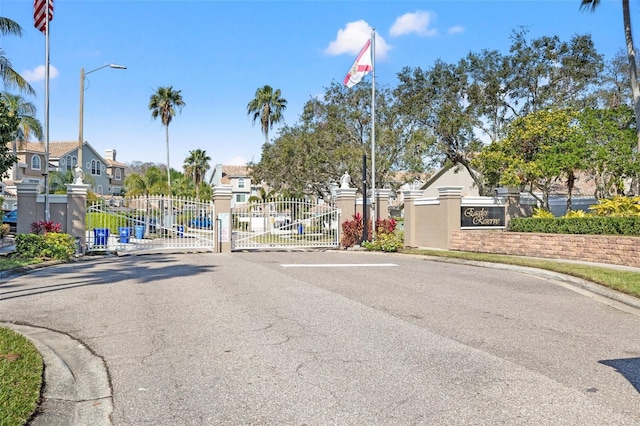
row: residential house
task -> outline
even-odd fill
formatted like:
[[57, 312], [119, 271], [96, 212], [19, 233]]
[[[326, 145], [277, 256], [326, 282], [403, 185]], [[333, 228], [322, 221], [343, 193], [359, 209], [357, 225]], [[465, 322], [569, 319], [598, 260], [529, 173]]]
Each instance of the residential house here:
[[[91, 145], [85, 141], [82, 152], [84, 164], [85, 182], [91, 185], [91, 190], [99, 195], [120, 195], [123, 189], [125, 165], [116, 161], [116, 151], [112, 149], [107, 150], [103, 158]], [[8, 190], [17, 182], [21, 181], [26, 182], [39, 183], [44, 189], [45, 161], [45, 144], [40, 142], [25, 142], [19, 145], [17, 151], [18, 162], [8, 171], [9, 178], [4, 180]], [[67, 172], [73, 170], [77, 164], [78, 142], [49, 142], [49, 171]]]
[[229, 185], [232, 187], [232, 192], [231, 207], [238, 205], [246, 204], [251, 196], [258, 196], [260, 185], [253, 183], [249, 167], [245, 165], [228, 165], [216, 164], [213, 170], [210, 182], [212, 186]]

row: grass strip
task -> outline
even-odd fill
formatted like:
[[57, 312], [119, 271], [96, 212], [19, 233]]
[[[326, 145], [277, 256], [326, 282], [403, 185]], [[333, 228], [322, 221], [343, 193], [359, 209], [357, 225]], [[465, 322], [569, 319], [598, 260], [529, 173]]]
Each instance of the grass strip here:
[[25, 425], [38, 405], [42, 380], [43, 362], [41, 355], [29, 340], [12, 330], [0, 326], [0, 426], [20, 426]]
[[570, 275], [596, 283], [632, 296], [640, 298], [640, 272], [626, 271], [605, 267], [588, 265], [552, 260], [535, 259], [515, 256], [480, 253], [422, 249], [404, 249], [400, 253], [440, 257], [455, 258], [459, 259], [506, 264], [537, 268]]

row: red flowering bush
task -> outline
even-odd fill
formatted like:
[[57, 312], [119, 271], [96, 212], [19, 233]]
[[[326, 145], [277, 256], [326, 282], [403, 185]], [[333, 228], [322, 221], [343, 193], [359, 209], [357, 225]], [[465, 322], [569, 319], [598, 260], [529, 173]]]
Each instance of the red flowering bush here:
[[61, 233], [62, 228], [61, 224], [56, 222], [50, 221], [36, 221], [31, 224], [31, 233], [39, 235], [45, 235], [49, 233]]
[[[341, 243], [344, 248], [352, 247], [362, 241], [364, 228], [363, 223], [363, 218], [360, 213], [356, 213], [351, 220], [345, 221], [342, 225], [342, 230]], [[367, 220], [367, 231], [368, 238], [371, 238], [371, 221]]]

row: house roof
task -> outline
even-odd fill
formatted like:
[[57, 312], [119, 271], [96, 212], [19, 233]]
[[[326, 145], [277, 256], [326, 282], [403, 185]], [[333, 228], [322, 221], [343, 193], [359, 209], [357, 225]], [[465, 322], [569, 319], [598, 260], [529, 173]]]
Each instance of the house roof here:
[[238, 177], [249, 177], [249, 167], [245, 165], [223, 165], [222, 168], [221, 184], [229, 184], [231, 178]]
[[[77, 150], [78, 145], [77, 141], [65, 141], [61, 142], [49, 142], [49, 159], [58, 159], [72, 151]], [[22, 148], [18, 151], [40, 153], [44, 154], [45, 150], [45, 146], [44, 142], [24, 142], [21, 144]], [[120, 162], [108, 159], [104, 159], [105, 163], [110, 167], [126, 167], [126, 165]], [[89, 144], [85, 142], [98, 156], [103, 157], [92, 148]], [[7, 144], [11, 150], [12, 141]]]

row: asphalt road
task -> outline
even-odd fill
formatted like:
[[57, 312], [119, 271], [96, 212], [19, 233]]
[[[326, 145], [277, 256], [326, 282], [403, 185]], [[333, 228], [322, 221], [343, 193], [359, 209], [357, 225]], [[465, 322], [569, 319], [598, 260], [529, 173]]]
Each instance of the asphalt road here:
[[415, 257], [352, 252], [261, 253], [159, 255], [113, 258], [50, 267], [0, 282], [0, 321], [15, 321], [64, 332], [81, 341], [106, 362], [113, 392], [112, 420], [114, 425], [320, 424], [451, 425], [469, 424], [640, 425], [640, 312], [631, 308], [624, 311], [555, 282], [510, 271], [434, 262]]

